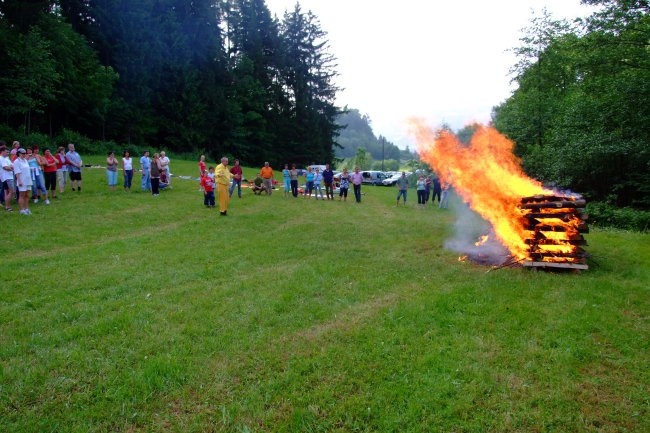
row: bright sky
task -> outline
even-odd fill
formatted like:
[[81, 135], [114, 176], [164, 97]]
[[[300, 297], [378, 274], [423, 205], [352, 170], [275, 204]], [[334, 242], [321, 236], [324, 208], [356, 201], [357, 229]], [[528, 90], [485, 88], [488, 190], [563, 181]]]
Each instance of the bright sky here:
[[[508, 72], [515, 61], [513, 54], [505, 50], [518, 46], [522, 28], [527, 27], [533, 14], [540, 16], [544, 7], [557, 19], [590, 15], [591, 10], [576, 0], [475, 0], [455, 1], [433, 0], [402, 0], [395, 2], [371, 0], [299, 0], [304, 13], [310, 10], [318, 17], [330, 43], [330, 53], [337, 57], [339, 75], [336, 84], [345, 89], [336, 97], [339, 105], [359, 109], [361, 113], [369, 115], [375, 135], [382, 135], [403, 149], [407, 144], [413, 149], [414, 143], [405, 121], [412, 116], [423, 118], [434, 127], [446, 123], [456, 130], [473, 121], [488, 122], [492, 107], [508, 98], [513, 90]], [[265, 0], [271, 12], [281, 18], [285, 10], [293, 10], [297, 0]]]

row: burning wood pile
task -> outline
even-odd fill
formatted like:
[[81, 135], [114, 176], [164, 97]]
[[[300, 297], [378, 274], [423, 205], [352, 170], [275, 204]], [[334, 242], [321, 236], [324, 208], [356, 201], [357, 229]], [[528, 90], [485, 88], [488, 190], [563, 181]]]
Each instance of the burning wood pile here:
[[586, 262], [587, 254], [581, 247], [588, 244], [581, 233], [588, 233], [587, 216], [585, 209], [586, 201], [579, 196], [536, 195], [522, 198], [519, 206], [524, 217], [524, 229], [528, 236], [524, 241], [528, 246], [528, 256], [523, 262], [523, 266], [547, 268], [588, 269]]
[[586, 223], [585, 202], [581, 196], [561, 193], [543, 186], [541, 182], [527, 176], [523, 171], [519, 160], [514, 153], [514, 143], [491, 126], [474, 124], [474, 134], [468, 143], [461, 142], [453, 133], [446, 129], [431, 130], [421, 121], [415, 119], [410, 123], [417, 140], [420, 158], [432, 167], [442, 181], [452, 185], [455, 193], [477, 214], [491, 225], [490, 239], [482, 240], [468, 248], [461, 242], [445, 242], [446, 247], [465, 254], [471, 260], [486, 264], [501, 263], [497, 268], [522, 265], [535, 268], [587, 269], [586, 261], [587, 255], [581, 247], [587, 244], [582, 235], [588, 231]]

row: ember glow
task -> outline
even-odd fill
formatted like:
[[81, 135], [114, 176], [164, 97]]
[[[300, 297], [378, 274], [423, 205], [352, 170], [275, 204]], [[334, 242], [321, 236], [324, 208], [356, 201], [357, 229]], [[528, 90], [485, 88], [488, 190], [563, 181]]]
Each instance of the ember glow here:
[[521, 202], [522, 197], [553, 194], [553, 191], [544, 188], [541, 183], [526, 176], [521, 169], [520, 162], [513, 152], [514, 144], [493, 128], [479, 125], [469, 145], [464, 144], [458, 140], [456, 136], [447, 130], [434, 131], [419, 121], [413, 119], [411, 126], [416, 138], [421, 159], [432, 167], [439, 176], [441, 181], [452, 185], [456, 193], [476, 212], [491, 224], [497, 238], [510, 252], [515, 259], [525, 259], [528, 255], [529, 246], [524, 242], [527, 238], [524, 213], [518, 206]]

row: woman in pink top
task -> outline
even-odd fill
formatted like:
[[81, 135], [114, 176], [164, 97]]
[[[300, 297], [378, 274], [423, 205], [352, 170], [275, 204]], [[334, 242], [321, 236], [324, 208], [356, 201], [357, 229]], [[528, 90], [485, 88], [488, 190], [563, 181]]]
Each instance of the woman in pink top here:
[[362, 176], [360, 172], [359, 171], [359, 167], [355, 167], [354, 172], [351, 176], [351, 180], [353, 184], [354, 191], [356, 202], [359, 203], [361, 202], [361, 192]]

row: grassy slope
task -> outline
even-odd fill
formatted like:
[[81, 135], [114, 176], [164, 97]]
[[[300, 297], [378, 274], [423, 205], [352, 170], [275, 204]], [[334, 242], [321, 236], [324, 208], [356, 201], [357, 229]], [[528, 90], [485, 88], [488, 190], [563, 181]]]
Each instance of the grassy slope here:
[[[0, 290], [0, 431], [384, 431], [648, 431], [648, 418], [650, 236], [624, 232], [596, 231], [589, 235], [589, 251], [595, 258], [590, 270], [578, 275], [507, 269], [486, 273], [486, 268], [457, 261], [457, 256], [441, 247], [451, 229], [452, 213], [435, 209], [395, 208], [393, 188], [366, 187], [363, 204], [286, 199], [278, 191], [271, 197], [247, 195], [233, 200], [228, 218], [204, 207], [196, 182], [174, 179], [174, 189], [156, 198], [144, 193], [107, 192], [102, 170], [87, 170], [82, 194], [68, 192], [48, 208], [32, 205], [33, 217], [2, 213], [3, 266]], [[175, 174], [195, 174], [195, 163], [172, 162]]]

